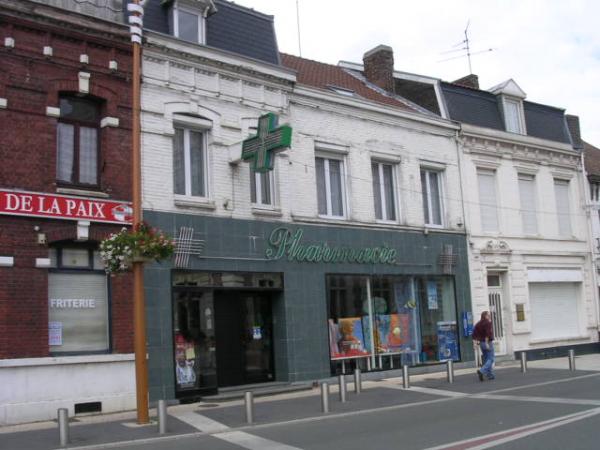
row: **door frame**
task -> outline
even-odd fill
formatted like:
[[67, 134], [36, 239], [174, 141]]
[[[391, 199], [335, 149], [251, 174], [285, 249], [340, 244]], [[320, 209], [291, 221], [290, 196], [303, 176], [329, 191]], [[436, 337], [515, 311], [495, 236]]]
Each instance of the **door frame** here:
[[[494, 326], [494, 342], [495, 352], [499, 355], [505, 355], [510, 353], [511, 345], [511, 324], [512, 316], [510, 307], [509, 290], [509, 272], [505, 269], [496, 269], [488, 268], [486, 271], [486, 302], [489, 310], [492, 316], [492, 322]], [[499, 295], [500, 309], [500, 319], [502, 330], [502, 336], [499, 337], [496, 329], [498, 325], [494, 325], [498, 316], [494, 306], [490, 301], [491, 294], [495, 294]], [[489, 286], [489, 276], [498, 276], [498, 286]]]

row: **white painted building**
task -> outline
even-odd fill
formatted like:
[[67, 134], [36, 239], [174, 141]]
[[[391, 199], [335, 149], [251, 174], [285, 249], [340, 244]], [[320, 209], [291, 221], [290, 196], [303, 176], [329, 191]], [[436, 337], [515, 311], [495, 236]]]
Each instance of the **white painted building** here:
[[[558, 354], [560, 347], [581, 345], [582, 351], [598, 341], [598, 301], [588, 228], [585, 190], [587, 184], [583, 173], [577, 117], [565, 116], [564, 110], [525, 101], [526, 95], [512, 79], [486, 91], [479, 89], [477, 76], [471, 75], [451, 83], [429, 77], [394, 71], [393, 92], [408, 98], [442, 117], [460, 122], [461, 157], [460, 166], [466, 214], [473, 309], [477, 319], [481, 311], [491, 310], [496, 336], [497, 353], [510, 355], [524, 349], [540, 355]], [[377, 68], [365, 57], [365, 66], [344, 62], [339, 65], [377, 83]]]

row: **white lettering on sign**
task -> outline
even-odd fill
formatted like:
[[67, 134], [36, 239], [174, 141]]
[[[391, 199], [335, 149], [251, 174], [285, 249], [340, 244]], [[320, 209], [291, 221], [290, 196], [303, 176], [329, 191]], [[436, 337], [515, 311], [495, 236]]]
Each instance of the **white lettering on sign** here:
[[50, 307], [53, 308], [96, 308], [96, 299], [50, 299]]

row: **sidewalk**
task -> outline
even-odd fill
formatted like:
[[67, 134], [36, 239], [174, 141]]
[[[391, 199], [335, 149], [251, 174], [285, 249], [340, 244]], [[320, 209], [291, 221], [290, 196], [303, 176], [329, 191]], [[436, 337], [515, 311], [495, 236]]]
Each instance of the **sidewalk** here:
[[[326, 417], [321, 411], [320, 388], [257, 398], [254, 402], [254, 425], [249, 426], [245, 423], [244, 401], [202, 402], [186, 405], [176, 405], [168, 408], [168, 433], [160, 437], [156, 422], [142, 426], [136, 425], [134, 412], [107, 415], [83, 416], [72, 419], [70, 426], [70, 448], [109, 448], [111, 443], [131, 441], [141, 444], [145, 441], [161, 439], [172, 440], [178, 437], [209, 434], [226, 430], [259, 427], [264, 425], [289, 421], [308, 421]], [[487, 390], [491, 384], [478, 382], [473, 368], [455, 370], [455, 385], [448, 385], [445, 371], [415, 375], [411, 374], [411, 384], [423, 388], [403, 391], [401, 378], [390, 372], [379, 372], [379, 379], [373, 379], [375, 374], [371, 374], [362, 382], [363, 392], [359, 395], [355, 394], [351, 375], [347, 376], [348, 401], [344, 404], [339, 401], [337, 383], [330, 379], [330, 417], [406, 406], [440, 402], [449, 400], [428, 393], [426, 388], [434, 386], [443, 389], [461, 389], [474, 392]], [[576, 357], [577, 372], [569, 372], [567, 358], [530, 362], [525, 376], [519, 372], [519, 362], [505, 362], [498, 369], [498, 381], [493, 384], [494, 388], [499, 388], [571, 377], [600, 370], [600, 354]], [[0, 428], [0, 450], [46, 450], [59, 448], [58, 426], [55, 421], [4, 427]], [[154, 421], [155, 410], [150, 412]]]

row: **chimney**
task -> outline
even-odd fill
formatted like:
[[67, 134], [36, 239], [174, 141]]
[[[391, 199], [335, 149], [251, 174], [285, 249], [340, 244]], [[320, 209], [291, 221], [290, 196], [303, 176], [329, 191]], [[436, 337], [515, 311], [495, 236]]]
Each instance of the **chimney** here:
[[464, 87], [475, 89], [479, 89], [479, 85], [478, 76], [474, 74], [470, 74], [468, 75], [463, 77], [452, 82], [452, 84], [455, 84]]
[[573, 144], [573, 148], [579, 150], [584, 148], [581, 136], [580, 130], [579, 117], [574, 115], [570, 115], [566, 114], [565, 116], [568, 128]]
[[379, 45], [363, 55], [364, 74], [367, 80], [385, 90], [392, 93], [395, 91], [394, 80], [394, 67], [393, 50], [391, 47], [384, 45]]

